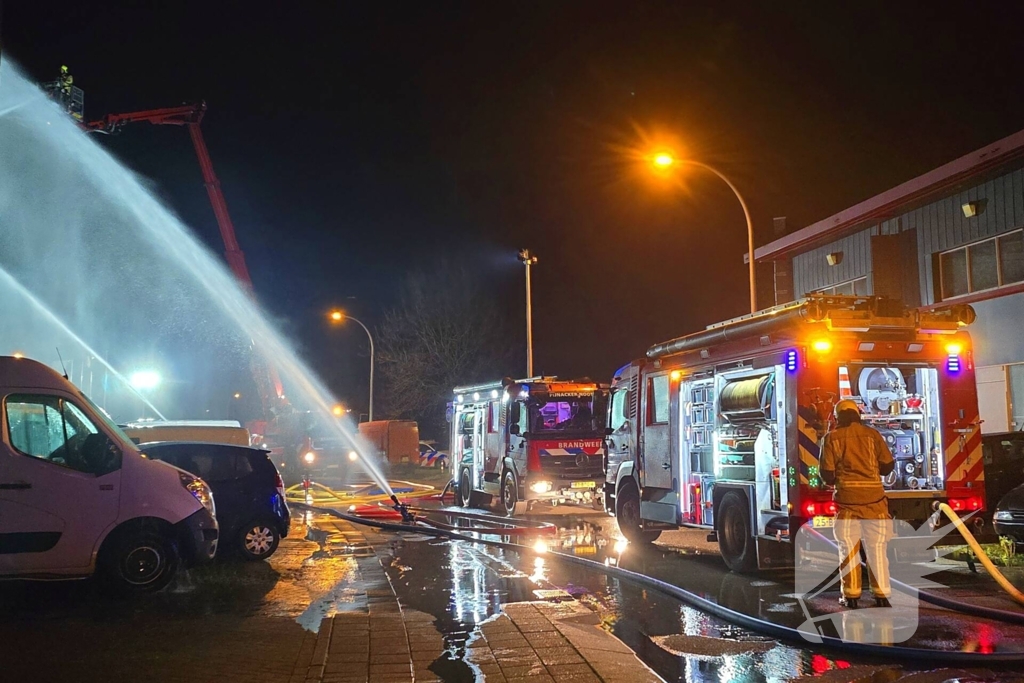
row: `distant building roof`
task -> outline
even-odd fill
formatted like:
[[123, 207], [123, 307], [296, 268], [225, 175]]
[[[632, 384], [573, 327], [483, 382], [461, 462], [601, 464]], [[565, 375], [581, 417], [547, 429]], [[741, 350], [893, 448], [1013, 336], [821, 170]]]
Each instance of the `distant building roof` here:
[[832, 240], [867, 222], [887, 219], [899, 213], [899, 209], [955, 187], [967, 179], [984, 173], [1020, 157], [1024, 157], [1024, 129], [978, 150], [968, 154], [820, 221], [785, 236], [755, 250], [755, 258], [760, 261], [794, 253], [815, 245]]

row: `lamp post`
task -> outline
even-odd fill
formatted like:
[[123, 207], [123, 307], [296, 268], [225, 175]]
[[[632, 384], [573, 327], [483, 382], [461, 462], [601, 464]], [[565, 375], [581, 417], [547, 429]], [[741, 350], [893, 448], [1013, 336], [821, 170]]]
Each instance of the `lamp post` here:
[[368, 421], [373, 421], [373, 403], [374, 381], [374, 341], [372, 335], [366, 325], [359, 320], [337, 309], [330, 312], [328, 317], [332, 323], [339, 324], [347, 320], [354, 322], [360, 326], [366, 333], [369, 341], [370, 355], [369, 392]]
[[674, 165], [689, 165], [696, 166], [712, 173], [722, 180], [727, 185], [737, 198], [745, 215], [747, 230], [749, 262], [749, 292], [751, 313], [757, 313], [756, 292], [756, 273], [754, 253], [754, 240], [752, 220], [746, 203], [736, 186], [720, 171], [705, 163], [689, 159], [677, 160], [669, 152], [662, 152], [654, 155], [650, 160], [656, 168], [665, 170]]
[[526, 248], [522, 248], [518, 254], [519, 260], [523, 262], [526, 270], [526, 325], [527, 347], [527, 378], [533, 377], [533, 350], [532, 327], [532, 305], [531, 282], [531, 267], [536, 264], [538, 260], [536, 256]]

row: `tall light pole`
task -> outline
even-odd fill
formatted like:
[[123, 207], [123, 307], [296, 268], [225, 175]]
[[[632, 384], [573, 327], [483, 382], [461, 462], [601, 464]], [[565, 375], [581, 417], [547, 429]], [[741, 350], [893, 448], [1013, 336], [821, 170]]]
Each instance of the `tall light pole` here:
[[712, 173], [722, 180], [731, 190], [739, 201], [745, 216], [747, 228], [749, 263], [749, 292], [751, 313], [757, 313], [756, 290], [756, 265], [754, 255], [754, 239], [752, 219], [745, 201], [737, 188], [723, 173], [711, 166], [702, 162], [688, 159], [679, 160], [674, 158], [670, 153], [662, 152], [653, 156], [651, 160], [655, 167], [665, 170], [674, 165], [687, 165], [696, 166]]
[[523, 247], [520, 251], [518, 256], [520, 261], [524, 263], [526, 271], [526, 325], [527, 347], [527, 378], [533, 377], [533, 350], [532, 327], [532, 305], [531, 282], [531, 267], [536, 264], [539, 259], [527, 249]]
[[368, 421], [373, 421], [374, 370], [374, 341], [372, 335], [367, 327], [359, 320], [347, 314], [340, 310], [335, 309], [331, 311], [328, 317], [332, 323], [339, 324], [347, 320], [354, 322], [360, 326], [366, 333], [369, 341], [370, 353], [369, 394]]

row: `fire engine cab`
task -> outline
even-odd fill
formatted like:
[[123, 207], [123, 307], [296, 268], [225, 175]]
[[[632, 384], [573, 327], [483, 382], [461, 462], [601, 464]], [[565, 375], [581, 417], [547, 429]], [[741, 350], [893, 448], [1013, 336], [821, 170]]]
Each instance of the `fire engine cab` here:
[[963, 328], [974, 320], [974, 309], [962, 305], [923, 311], [906, 309], [900, 302], [876, 297], [816, 296], [708, 327], [705, 331], [654, 345], [645, 356], [617, 371], [611, 387], [605, 505], [629, 540], [651, 542], [664, 530], [688, 526], [710, 529], [729, 567], [740, 572], [792, 563], [791, 532], [806, 522], [823, 529], [834, 525], [835, 506], [818, 473], [820, 445], [831, 424], [834, 403], [848, 397], [859, 404], [863, 423], [879, 430], [895, 455], [896, 472], [883, 479], [893, 516], [917, 525], [928, 519], [935, 501], [947, 501], [956, 510], [978, 511], [985, 506], [980, 424], [970, 339]]
[[523, 513], [535, 501], [593, 503], [600, 501], [604, 479], [604, 456], [605, 418], [608, 387], [587, 381], [561, 381], [553, 376], [518, 380], [506, 379], [486, 384], [455, 388], [452, 406], [451, 451], [453, 474], [461, 504], [466, 507], [487, 505], [494, 496], [499, 498], [499, 511], [509, 516]]

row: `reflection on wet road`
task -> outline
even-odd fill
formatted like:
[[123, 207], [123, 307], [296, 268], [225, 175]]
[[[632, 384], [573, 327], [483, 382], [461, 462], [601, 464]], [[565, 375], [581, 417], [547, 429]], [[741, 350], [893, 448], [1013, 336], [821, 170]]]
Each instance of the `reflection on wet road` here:
[[[566, 553], [648, 574], [681, 586], [723, 606], [770, 621], [796, 627], [806, 618], [793, 594], [792, 572], [777, 572], [753, 578], [729, 572], [718, 555], [693, 553], [683, 554], [663, 548], [628, 546], [619, 539], [613, 518], [558, 518], [551, 520], [560, 526], [557, 535], [531, 543], [535, 551], [523, 555], [487, 546], [390, 536], [390, 560], [382, 560], [403, 603], [436, 616], [452, 661], [463, 657], [466, 640], [479, 624], [499, 612], [501, 603], [535, 600], [579, 600], [599, 613], [605, 626], [637, 652], [641, 658], [667, 680], [704, 681], [778, 681], [867, 662], [823, 652], [776, 643], [728, 625], [657, 592], [546, 556], [543, 549]], [[905, 644], [914, 647], [998, 650], [1024, 648], [1024, 629], [952, 616], [947, 611], [924, 609], [917, 634]], [[812, 604], [814, 611], [830, 612], [838, 596], [827, 593]], [[900, 622], [893, 609], [890, 621]], [[963, 576], [946, 578], [963, 582]], [[898, 631], [899, 622], [889, 626]]]

